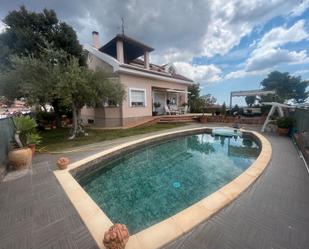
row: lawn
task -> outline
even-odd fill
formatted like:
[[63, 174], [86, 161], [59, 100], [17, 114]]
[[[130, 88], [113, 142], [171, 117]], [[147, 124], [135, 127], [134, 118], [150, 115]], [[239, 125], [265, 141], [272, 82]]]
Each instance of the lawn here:
[[142, 134], [163, 130], [179, 127], [185, 125], [185, 123], [172, 123], [168, 124], [155, 124], [148, 126], [144, 126], [126, 129], [87, 129], [88, 136], [80, 136], [73, 140], [68, 140], [69, 134], [69, 128], [62, 128], [51, 130], [41, 131], [40, 134], [42, 137], [42, 142], [38, 147], [39, 151], [48, 152], [58, 151], [71, 148], [94, 143], [125, 137]]

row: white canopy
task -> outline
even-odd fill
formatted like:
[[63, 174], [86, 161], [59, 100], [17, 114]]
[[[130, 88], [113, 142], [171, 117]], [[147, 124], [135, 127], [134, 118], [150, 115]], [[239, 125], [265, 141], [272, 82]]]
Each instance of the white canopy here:
[[230, 112], [232, 108], [232, 99], [233, 97], [250, 96], [263, 96], [271, 94], [275, 94], [277, 92], [273, 90], [247, 90], [245, 91], [232, 91], [230, 94]]
[[277, 93], [273, 90], [249, 90], [247, 91], [235, 91], [231, 92], [231, 97], [250, 96], [264, 96], [269, 94], [273, 94]]

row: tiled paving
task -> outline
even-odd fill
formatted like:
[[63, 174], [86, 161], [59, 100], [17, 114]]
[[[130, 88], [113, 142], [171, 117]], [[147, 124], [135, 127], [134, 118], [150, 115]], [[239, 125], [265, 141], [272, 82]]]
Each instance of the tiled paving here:
[[70, 202], [61, 188], [53, 174], [49, 162], [34, 163], [32, 173], [13, 181], [0, 183], [0, 248], [24, 249], [31, 248], [39, 249], [48, 248], [98, 248]]
[[[226, 208], [222, 210], [211, 219], [201, 224], [190, 232], [166, 247], [166, 249], [186, 248], [223, 249], [309, 249], [309, 178], [304, 166], [295, 149], [292, 141], [287, 138], [274, 136], [267, 136], [273, 147], [273, 155], [271, 163], [262, 177], [239, 198]], [[51, 171], [55, 168], [55, 160], [60, 155], [41, 155], [36, 157], [33, 166], [32, 173], [13, 181], [0, 182], [0, 249], [9, 248], [27, 248], [38, 249], [51, 248], [55, 249], [78, 248], [97, 248], [97, 246]], [[68, 154], [71, 160], [76, 160], [124, 141], [120, 140], [110, 144], [105, 143], [92, 150]]]
[[309, 176], [302, 161], [299, 157], [291, 140], [285, 137], [271, 136], [267, 136], [272, 145], [273, 151], [272, 161], [261, 177], [244, 193], [234, 202], [207, 221], [201, 224], [188, 233], [169, 245], [164, 249], [182, 249], [186, 248], [195, 249], [309, 249]]

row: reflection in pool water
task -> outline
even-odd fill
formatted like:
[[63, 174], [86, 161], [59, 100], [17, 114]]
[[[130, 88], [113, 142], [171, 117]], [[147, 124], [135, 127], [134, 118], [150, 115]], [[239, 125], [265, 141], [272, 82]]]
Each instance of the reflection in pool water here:
[[251, 139], [236, 137], [214, 136], [206, 134], [191, 135], [160, 143], [138, 150], [107, 163], [102, 163], [105, 167], [89, 175], [84, 176], [80, 181], [81, 185], [114, 223], [119, 222], [127, 225], [131, 234], [135, 233], [169, 217], [209, 195], [241, 174], [256, 158], [260, 151], [259, 146]]

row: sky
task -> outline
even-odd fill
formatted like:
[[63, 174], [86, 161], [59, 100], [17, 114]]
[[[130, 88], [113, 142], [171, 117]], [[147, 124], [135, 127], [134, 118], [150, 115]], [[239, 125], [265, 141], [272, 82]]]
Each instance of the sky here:
[[[54, 9], [58, 15], [59, 19], [66, 22], [74, 28], [82, 44], [91, 44], [91, 33], [94, 29], [99, 32], [102, 45], [121, 32], [121, 17], [124, 18], [126, 34], [156, 49], [151, 54], [151, 62], [159, 64], [173, 63], [178, 72], [200, 83], [203, 95], [209, 93], [216, 97], [218, 103], [229, 102], [229, 96], [231, 91], [260, 89], [260, 83], [272, 70], [277, 70], [301, 77], [305, 80], [309, 79], [309, 0], [197, 0], [171, 0], [167, 1], [163, 0], [150, 1], [146, 0], [94, 0], [90, 1], [78, 0], [34, 0], [30, 1], [14, 0], [0, 0], [0, 19], [4, 18], [9, 11], [17, 9], [23, 4], [29, 9], [35, 11], [40, 11], [44, 8]], [[244, 98], [235, 98], [232, 103], [244, 104]], [[0, 21], [0, 33], [4, 26]]]

